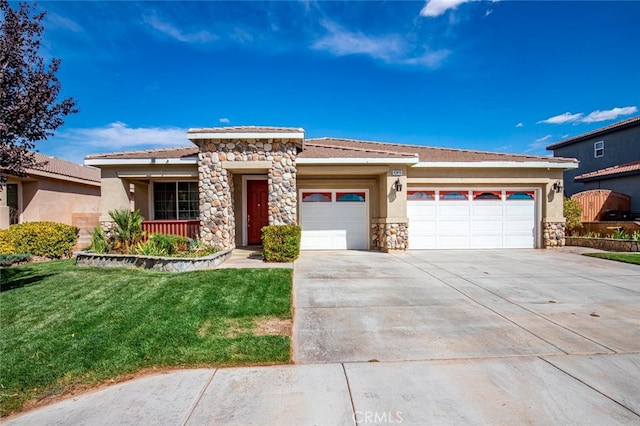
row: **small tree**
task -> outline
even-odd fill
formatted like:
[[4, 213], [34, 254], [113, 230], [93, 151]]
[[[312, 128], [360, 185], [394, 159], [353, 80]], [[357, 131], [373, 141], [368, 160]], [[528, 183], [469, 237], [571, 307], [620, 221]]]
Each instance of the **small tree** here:
[[6, 181], [6, 174], [25, 177], [27, 169], [40, 167], [43, 163], [37, 163], [33, 152], [36, 142], [47, 139], [58, 128], [64, 124], [64, 116], [77, 112], [75, 99], [70, 98], [57, 100], [62, 86], [56, 77], [61, 61], [54, 58], [47, 65], [39, 53], [43, 28], [41, 23], [45, 16], [45, 12], [35, 12], [35, 4], [20, 3], [17, 10], [12, 9], [7, 0], [0, 0], [0, 189]]
[[577, 200], [569, 198], [564, 198], [563, 202], [563, 206], [564, 214], [566, 221], [566, 231], [570, 233], [579, 229], [582, 228], [581, 216], [582, 212], [581, 205]]
[[131, 251], [129, 250], [144, 238], [144, 232], [142, 226], [143, 218], [139, 210], [131, 211], [124, 209], [109, 211], [109, 214], [116, 226], [112, 231], [115, 242], [115, 248], [120, 249], [125, 253]]

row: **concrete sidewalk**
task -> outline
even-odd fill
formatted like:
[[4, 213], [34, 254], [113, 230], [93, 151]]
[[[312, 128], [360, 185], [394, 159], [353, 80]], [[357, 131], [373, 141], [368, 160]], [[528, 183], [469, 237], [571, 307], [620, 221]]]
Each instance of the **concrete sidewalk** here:
[[640, 354], [616, 354], [612, 355], [527, 357], [433, 361], [370, 363], [350, 363], [186, 370], [144, 377], [61, 402], [8, 420], [7, 425], [312, 425], [385, 424], [421, 425], [430, 424], [598, 424], [640, 424]]

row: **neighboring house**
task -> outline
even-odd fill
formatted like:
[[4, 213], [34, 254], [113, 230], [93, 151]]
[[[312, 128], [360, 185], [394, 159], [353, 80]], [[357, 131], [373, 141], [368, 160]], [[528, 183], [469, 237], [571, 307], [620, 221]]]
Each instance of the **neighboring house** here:
[[20, 178], [9, 175], [6, 186], [0, 192], [0, 229], [6, 229], [12, 224], [37, 221], [49, 221], [63, 223], [76, 226], [80, 229], [80, 235], [79, 246], [85, 245], [90, 241], [88, 237], [95, 226], [99, 225], [100, 207], [100, 171], [96, 168], [80, 165], [53, 157], [49, 157], [36, 152], [36, 162], [48, 162], [40, 169], [28, 169], [28, 177]]
[[570, 196], [586, 190], [603, 189], [610, 190], [630, 196], [632, 210], [640, 211], [640, 117], [635, 117], [550, 145], [546, 148], [553, 151], [555, 157], [572, 157], [579, 160], [579, 168], [564, 171], [565, 194]]
[[178, 148], [113, 153], [87, 156], [84, 163], [101, 168], [102, 184], [101, 222], [110, 227], [109, 210], [134, 206], [147, 218], [146, 229], [166, 230], [169, 225], [185, 234], [193, 231], [204, 243], [225, 249], [261, 243], [261, 228], [266, 225], [299, 224], [302, 229], [302, 249], [368, 249], [395, 250], [441, 248], [539, 248], [564, 244], [563, 194], [558, 193], [563, 171], [577, 167], [575, 159], [496, 153], [330, 138], [306, 139], [303, 128], [239, 127], [189, 129], [188, 136], [195, 146]]

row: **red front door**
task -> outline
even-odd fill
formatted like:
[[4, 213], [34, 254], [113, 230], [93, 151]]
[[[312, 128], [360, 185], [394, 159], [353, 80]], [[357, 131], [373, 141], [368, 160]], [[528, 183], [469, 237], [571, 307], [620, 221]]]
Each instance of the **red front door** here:
[[247, 180], [247, 241], [249, 245], [262, 245], [262, 227], [269, 225], [268, 208], [268, 189], [267, 180]]

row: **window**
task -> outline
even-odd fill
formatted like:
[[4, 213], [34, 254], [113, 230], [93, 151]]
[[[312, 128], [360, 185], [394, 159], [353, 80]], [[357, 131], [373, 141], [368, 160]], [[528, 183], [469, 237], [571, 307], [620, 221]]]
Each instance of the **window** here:
[[357, 192], [347, 193], [337, 192], [336, 195], [336, 201], [339, 202], [365, 202], [366, 198], [366, 197], [365, 193], [361, 192]]
[[507, 200], [533, 200], [534, 198], [534, 193], [531, 191], [507, 191]]
[[407, 194], [407, 200], [413, 200], [430, 201], [435, 200], [435, 192], [433, 191], [408, 191]]
[[501, 194], [501, 192], [495, 191], [475, 191], [473, 192], [474, 200], [500, 200], [502, 199]]
[[6, 187], [7, 195], [7, 205], [9, 208], [10, 221], [10, 225], [18, 224], [20, 216], [19, 204], [18, 193], [18, 184], [7, 184]]
[[594, 143], [594, 154], [595, 158], [603, 157], [604, 155], [604, 141], [599, 141]]
[[303, 192], [302, 197], [302, 202], [332, 202], [332, 194], [329, 192]]
[[440, 200], [467, 200], [469, 195], [465, 192], [453, 191], [441, 191], [440, 194]]
[[195, 220], [199, 218], [199, 191], [197, 182], [154, 182], [154, 188], [153, 192], [154, 200], [154, 219], [159, 220]]

